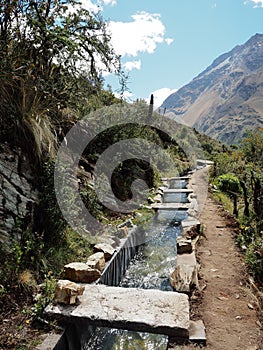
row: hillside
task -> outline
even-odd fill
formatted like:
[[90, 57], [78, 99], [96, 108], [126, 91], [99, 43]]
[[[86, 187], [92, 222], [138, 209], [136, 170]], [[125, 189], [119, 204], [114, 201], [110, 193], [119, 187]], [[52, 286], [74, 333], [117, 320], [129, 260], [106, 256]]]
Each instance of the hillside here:
[[167, 116], [180, 121], [212, 137], [229, 144], [237, 143], [244, 135], [248, 128], [263, 127], [263, 121], [263, 38], [263, 34], [256, 34], [248, 40], [245, 44], [237, 46], [229, 52], [223, 54], [214, 60], [212, 64], [189, 83], [181, 88], [176, 92], [170, 95], [163, 103], [161, 107], [166, 109]]

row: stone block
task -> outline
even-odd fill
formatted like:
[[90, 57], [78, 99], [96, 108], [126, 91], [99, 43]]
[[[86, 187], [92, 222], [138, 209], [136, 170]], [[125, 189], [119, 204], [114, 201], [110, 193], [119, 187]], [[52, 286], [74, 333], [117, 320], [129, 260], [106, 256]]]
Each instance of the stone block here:
[[77, 301], [78, 296], [82, 295], [84, 291], [84, 287], [77, 284], [68, 280], [59, 280], [57, 283], [55, 291], [54, 301], [60, 303], [70, 305], [75, 304]]
[[100, 271], [104, 271], [103, 270], [105, 266], [105, 260], [104, 253], [102, 252], [98, 252], [88, 257], [88, 259], [86, 263], [89, 266], [94, 269], [96, 269]]
[[155, 201], [153, 202], [160, 203], [162, 202], [162, 195], [160, 194], [156, 194], [158, 195], [154, 196], [153, 200]]
[[95, 281], [101, 276], [101, 272], [99, 270], [91, 268], [91, 267], [84, 263], [77, 262], [73, 262], [64, 266], [65, 278], [75, 282], [86, 283], [91, 283]]
[[202, 320], [192, 321], [191, 319], [190, 323], [189, 332], [189, 341], [196, 343], [201, 343], [205, 344], [206, 342], [206, 335], [205, 328], [204, 324]]
[[110, 245], [106, 243], [99, 243], [94, 246], [94, 251], [97, 252], [103, 252], [104, 256], [106, 261], [110, 260], [114, 253], [115, 253], [116, 249], [115, 249]]
[[189, 293], [194, 285], [198, 287], [198, 267], [195, 256], [194, 251], [190, 254], [186, 254], [178, 255], [177, 258], [176, 268], [170, 277], [170, 283], [174, 290], [178, 292]]

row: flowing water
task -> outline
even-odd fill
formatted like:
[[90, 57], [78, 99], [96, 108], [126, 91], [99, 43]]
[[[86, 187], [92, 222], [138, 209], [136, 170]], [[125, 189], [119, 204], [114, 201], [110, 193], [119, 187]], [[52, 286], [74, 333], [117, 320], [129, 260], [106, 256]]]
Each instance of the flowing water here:
[[[133, 288], [158, 289], [168, 291], [172, 291], [169, 281], [169, 277], [175, 266], [176, 258], [176, 237], [181, 234], [181, 226], [177, 223], [187, 217], [186, 211], [160, 210], [147, 225], [145, 232], [146, 243], [138, 248], [138, 251], [135, 256], [131, 261], [120, 283], [120, 287]], [[168, 340], [166, 336], [146, 333], [104, 328], [97, 328], [89, 341], [83, 348], [86, 350], [166, 350]], [[173, 185], [177, 188], [181, 188], [182, 182], [178, 181]]]

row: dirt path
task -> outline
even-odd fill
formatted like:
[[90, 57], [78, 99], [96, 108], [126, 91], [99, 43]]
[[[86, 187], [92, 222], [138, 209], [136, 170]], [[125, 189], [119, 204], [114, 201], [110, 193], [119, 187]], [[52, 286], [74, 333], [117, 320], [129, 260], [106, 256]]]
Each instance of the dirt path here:
[[[202, 238], [197, 250], [197, 256], [199, 259], [201, 267], [200, 274], [201, 278], [200, 285], [204, 287], [201, 304], [198, 307], [198, 312], [205, 324], [207, 336], [207, 350], [263, 350], [262, 338], [260, 339], [260, 324], [257, 318], [255, 300], [251, 292], [245, 288], [245, 280], [246, 272], [244, 260], [237, 247], [233, 236], [234, 232], [233, 222], [224, 210], [212, 199], [211, 194], [206, 193], [208, 167], [194, 173], [191, 183], [197, 196], [198, 203], [203, 200], [204, 204], [200, 203], [200, 213], [199, 218], [205, 229], [205, 237]], [[182, 347], [176, 346], [172, 349], [191, 349], [195, 347], [187, 346]]]

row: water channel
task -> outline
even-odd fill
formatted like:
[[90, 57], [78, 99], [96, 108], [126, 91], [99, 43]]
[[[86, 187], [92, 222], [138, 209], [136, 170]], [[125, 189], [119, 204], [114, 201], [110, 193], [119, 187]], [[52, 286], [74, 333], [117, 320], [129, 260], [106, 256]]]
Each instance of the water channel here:
[[[138, 229], [144, 231], [145, 239], [146, 243], [138, 247], [137, 253], [131, 261], [119, 285], [126, 288], [160, 289], [166, 291], [171, 291], [172, 287], [170, 286], [169, 277], [175, 266], [176, 256], [176, 239], [181, 233], [181, 229], [180, 222], [187, 217], [186, 211], [164, 210], [159, 210], [146, 227]], [[82, 349], [87, 350], [166, 350], [168, 341], [167, 336], [137, 332], [104, 328], [97, 328], [92, 336]], [[187, 202], [187, 195], [183, 193], [178, 194], [170, 194], [166, 198], [166, 202]], [[172, 183], [170, 188], [184, 188], [186, 185], [185, 181], [178, 181]]]

